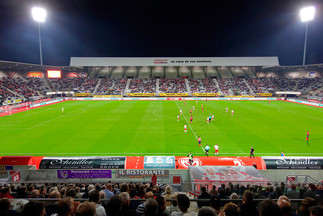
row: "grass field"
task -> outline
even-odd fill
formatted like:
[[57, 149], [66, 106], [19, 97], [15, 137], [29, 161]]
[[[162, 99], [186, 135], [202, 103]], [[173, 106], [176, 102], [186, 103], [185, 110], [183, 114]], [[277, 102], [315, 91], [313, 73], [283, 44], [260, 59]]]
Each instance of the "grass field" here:
[[[191, 152], [195, 155], [203, 155], [203, 149], [197, 145], [197, 137], [201, 135], [203, 147], [208, 143], [212, 149], [216, 142], [219, 146], [220, 155], [241, 156], [249, 155], [250, 146], [255, 147], [255, 156], [279, 156], [282, 150], [288, 156], [323, 156], [323, 109], [314, 107], [280, 101], [273, 101], [269, 104], [265, 101], [199, 101], [197, 105], [195, 101], [186, 101], [186, 107], [183, 101], [68, 101], [7, 116], [0, 118], [1, 155], [65, 156], [94, 155], [186, 155]], [[189, 110], [195, 105], [193, 124], [189, 124]], [[214, 114], [216, 119], [209, 124], [206, 123], [206, 116]], [[177, 116], [180, 107], [184, 112], [178, 123]], [[307, 129], [311, 132], [309, 143], [305, 141]], [[226, 107], [235, 111], [234, 115], [225, 112]], [[188, 124], [188, 132], [184, 133], [184, 124]], [[202, 114], [201, 106], [202, 102], [205, 109]], [[60, 111], [63, 106], [65, 110], [65, 115]]]

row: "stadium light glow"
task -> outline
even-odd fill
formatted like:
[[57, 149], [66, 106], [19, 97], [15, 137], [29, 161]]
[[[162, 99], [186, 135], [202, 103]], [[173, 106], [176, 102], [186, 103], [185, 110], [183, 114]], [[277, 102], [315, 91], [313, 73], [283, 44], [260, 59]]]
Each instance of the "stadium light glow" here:
[[39, 41], [40, 57], [40, 64], [43, 65], [42, 50], [41, 38], [40, 23], [44, 23], [46, 19], [47, 15], [47, 11], [43, 8], [39, 7], [33, 7], [31, 13], [32, 11], [32, 16], [35, 22], [36, 21], [38, 24]]
[[302, 22], [307, 22], [313, 20], [315, 15], [315, 7], [311, 6], [307, 7], [305, 7], [300, 10], [300, 17]]
[[47, 11], [43, 8], [37, 7], [33, 7], [32, 10], [32, 16], [34, 20], [34, 21], [39, 22], [43, 22], [41, 23], [45, 22], [47, 15]]
[[300, 10], [300, 18], [302, 22], [306, 22], [305, 40], [304, 43], [303, 60], [303, 65], [305, 65], [306, 61], [306, 54], [307, 42], [308, 26], [308, 22], [314, 19], [315, 13], [315, 7], [311, 6], [307, 6], [309, 7], [305, 7]]

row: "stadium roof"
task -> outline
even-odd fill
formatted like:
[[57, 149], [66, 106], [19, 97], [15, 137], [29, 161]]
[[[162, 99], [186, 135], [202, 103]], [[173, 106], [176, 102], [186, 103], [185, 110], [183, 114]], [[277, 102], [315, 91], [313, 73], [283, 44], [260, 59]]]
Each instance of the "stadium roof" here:
[[155, 57], [129, 58], [102, 57], [101, 57], [71, 57], [70, 66], [278, 66], [279, 64], [278, 57], [220, 57], [216, 58], [212, 57]]

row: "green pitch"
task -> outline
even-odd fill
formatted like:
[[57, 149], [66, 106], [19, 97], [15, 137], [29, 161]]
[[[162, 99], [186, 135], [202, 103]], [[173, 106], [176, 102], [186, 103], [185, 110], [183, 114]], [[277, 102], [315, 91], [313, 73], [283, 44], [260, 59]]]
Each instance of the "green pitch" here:
[[[11, 115], [0, 118], [1, 155], [65, 156], [92, 155], [186, 155], [191, 152], [195, 155], [203, 155], [203, 149], [198, 146], [197, 137], [201, 136], [203, 148], [208, 143], [213, 153], [213, 146], [218, 143], [220, 155], [241, 156], [249, 155], [250, 146], [255, 147], [255, 156], [279, 156], [282, 150], [287, 156], [323, 156], [323, 109], [314, 107], [280, 101], [253, 101], [199, 101], [197, 105], [195, 101], [187, 101], [184, 107], [184, 101], [68, 101]], [[195, 105], [195, 110], [192, 115], [194, 119], [192, 124], [188, 123], [190, 115], [189, 111]], [[215, 115], [215, 120], [208, 124], [206, 122], [206, 117], [211, 114]], [[305, 142], [307, 129], [311, 132], [309, 142]], [[177, 122], [177, 116], [181, 107], [183, 114]], [[187, 133], [184, 133], [184, 124], [187, 124]], [[205, 109], [203, 113], [201, 108], [202, 102]], [[233, 108], [234, 116], [230, 115]], [[61, 114], [63, 106], [65, 113]], [[227, 106], [230, 112], [225, 111]]]

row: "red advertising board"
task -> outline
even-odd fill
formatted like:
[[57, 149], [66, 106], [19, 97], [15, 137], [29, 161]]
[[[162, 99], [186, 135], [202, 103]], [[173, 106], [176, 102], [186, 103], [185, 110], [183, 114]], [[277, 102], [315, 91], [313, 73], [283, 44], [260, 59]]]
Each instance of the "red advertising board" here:
[[188, 157], [175, 157], [176, 161], [176, 167], [179, 169], [186, 169], [191, 166], [253, 166], [253, 162], [257, 165], [257, 169], [266, 169], [266, 167], [264, 161], [261, 157], [252, 158], [246, 157], [208, 157], [202, 156], [204, 157], [194, 157], [194, 161], [192, 165], [189, 164], [189, 162]]

